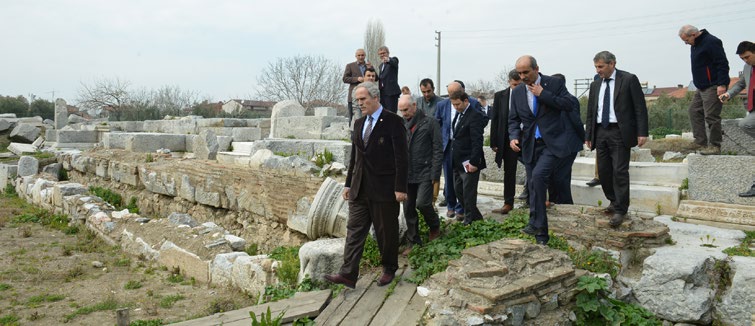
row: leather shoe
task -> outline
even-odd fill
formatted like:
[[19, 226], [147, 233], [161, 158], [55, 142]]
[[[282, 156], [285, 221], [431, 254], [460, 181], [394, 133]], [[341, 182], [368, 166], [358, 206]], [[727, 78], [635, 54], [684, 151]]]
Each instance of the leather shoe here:
[[463, 213], [456, 213], [455, 216], [456, 220], [459, 221], [464, 221], [465, 219], [465, 217]]
[[615, 213], [615, 207], [611, 204], [603, 210], [603, 213], [606, 215], [610, 215]]
[[755, 185], [753, 185], [748, 191], [737, 194], [741, 197], [755, 197]]
[[354, 289], [355, 287], [356, 281], [352, 281], [343, 276], [339, 274], [333, 274], [331, 275], [325, 275], [324, 278], [329, 282], [336, 284], [341, 284], [347, 287]]
[[514, 207], [510, 204], [504, 204], [501, 209], [496, 209], [492, 210], [492, 213], [496, 214], [500, 214], [505, 215], [509, 213], [513, 208]]
[[378, 280], [377, 283], [378, 286], [384, 286], [391, 283], [395, 277], [395, 274], [393, 273], [389, 274], [384, 272]]
[[612, 227], [612, 228], [616, 228], [620, 226], [623, 222], [625, 220], [626, 214], [617, 213], [616, 212], [610, 220], [608, 225]]
[[481, 218], [474, 219], [468, 218], [463, 221], [463, 225], [466, 226], [467, 226], [478, 220], [481, 220]]
[[520, 230], [520, 232], [533, 236], [534, 236], [538, 235], [542, 233], [541, 230], [535, 228], [530, 225], [527, 225], [526, 227]]
[[586, 185], [590, 186], [588, 187], [593, 187], [599, 185], [600, 185], [600, 180], [597, 178], [593, 178], [593, 179], [587, 182]]
[[440, 236], [440, 230], [438, 229], [436, 230], [430, 230], [429, 233], [429, 237], [428, 235], [429, 241], [432, 241], [436, 239]]

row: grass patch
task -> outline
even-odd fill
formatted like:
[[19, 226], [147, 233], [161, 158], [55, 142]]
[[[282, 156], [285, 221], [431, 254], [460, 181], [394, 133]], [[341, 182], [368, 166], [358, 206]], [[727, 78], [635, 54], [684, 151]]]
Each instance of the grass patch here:
[[751, 257], [755, 256], [755, 252], [750, 249], [750, 247], [755, 239], [755, 231], [745, 231], [746, 236], [740, 244], [740, 245], [734, 247], [730, 247], [723, 250], [723, 252], [730, 256], [744, 256]]
[[31, 223], [36, 223], [54, 229], [62, 231], [66, 234], [75, 234], [79, 232], [78, 226], [69, 226], [69, 219], [67, 215], [61, 214], [54, 214], [44, 209], [34, 207], [30, 207], [27, 212], [16, 216], [11, 219], [11, 222], [18, 224]]
[[94, 195], [101, 198], [106, 202], [110, 204], [117, 209], [120, 209], [123, 203], [123, 200], [121, 195], [112, 191], [112, 190], [100, 187], [90, 186], [89, 191]]
[[21, 319], [19, 317], [13, 314], [8, 314], [10, 315], [4, 315], [0, 317], [0, 326], [12, 326], [21, 325], [17, 322]]
[[11, 285], [4, 283], [0, 283], [0, 291], [5, 291], [11, 289], [12, 287]]
[[165, 309], [172, 308], [174, 304], [178, 301], [185, 299], [186, 298], [182, 295], [178, 294], [174, 295], [171, 295], [164, 297], [160, 300], [160, 307], [165, 308]]
[[137, 320], [130, 322], [129, 326], [159, 326], [164, 324], [162, 319], [155, 319], [153, 320]]
[[138, 289], [142, 287], [143, 285], [138, 281], [130, 280], [124, 285], [124, 289], [129, 290]]
[[30, 297], [27, 301], [27, 305], [33, 307], [35, 307], [44, 302], [56, 302], [65, 299], [65, 296], [63, 295], [58, 294], [54, 295], [46, 294], [41, 294], [43, 295], [38, 295]]
[[64, 277], [66, 282], [69, 282], [85, 274], [83, 267], [79, 266], [77, 266], [72, 268], [66, 272]]
[[115, 310], [118, 306], [118, 302], [113, 298], [109, 298], [104, 301], [93, 305], [82, 307], [78, 309], [72, 313], [64, 316], [64, 322], [69, 322], [79, 315], [85, 315], [90, 314], [94, 312], [102, 311]]

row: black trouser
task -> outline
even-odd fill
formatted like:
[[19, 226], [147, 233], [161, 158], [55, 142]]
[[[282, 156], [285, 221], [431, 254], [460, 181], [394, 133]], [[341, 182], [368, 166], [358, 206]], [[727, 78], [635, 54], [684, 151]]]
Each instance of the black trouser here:
[[351, 280], [357, 280], [359, 273], [360, 262], [366, 238], [369, 234], [370, 226], [374, 227], [384, 273], [393, 274], [398, 268], [398, 245], [399, 241], [398, 232], [399, 227], [398, 223], [399, 205], [398, 201], [386, 202], [377, 202], [368, 200], [366, 195], [360, 194], [357, 199], [349, 202], [349, 218], [347, 224], [347, 235], [344, 250], [344, 262], [340, 270], [340, 274]]
[[503, 195], [505, 204], [513, 205], [516, 188], [516, 174], [518, 159], [518, 153], [513, 151], [508, 143], [497, 150], [503, 150], [503, 161], [504, 177], [503, 181], [504, 187], [504, 191]]
[[629, 167], [631, 148], [624, 144], [618, 124], [610, 124], [608, 128], [604, 128], [600, 125], [596, 126], [596, 146], [598, 161], [599, 177], [604, 194], [614, 208], [616, 213], [627, 214], [630, 200], [629, 189]]
[[433, 190], [433, 186], [432, 181], [428, 180], [420, 183], [408, 183], [407, 199], [404, 202], [404, 215], [407, 225], [406, 238], [412, 244], [422, 244], [419, 232], [419, 227], [417, 209], [422, 214], [426, 223], [431, 231], [439, 230], [440, 223], [438, 215], [433, 208], [432, 204]]
[[453, 169], [454, 181], [454, 188], [457, 199], [463, 205], [465, 213], [465, 221], [474, 221], [482, 219], [482, 215], [477, 206], [477, 189], [479, 181], [480, 172], [479, 170], [473, 173], [467, 173], [454, 167]]
[[397, 113], [397, 105], [399, 97], [400, 94], [394, 95], [385, 95], [381, 94], [380, 97], [380, 102], [384, 109], [386, 109], [394, 113]]
[[556, 156], [549, 150], [543, 141], [535, 141], [533, 157], [531, 162], [525, 165], [527, 171], [529, 194], [530, 216], [529, 222], [530, 226], [540, 231], [535, 237], [539, 241], [547, 242], [549, 240], [547, 214], [545, 205], [546, 195], [554, 169], [558, 168], [562, 163], [563, 159]]

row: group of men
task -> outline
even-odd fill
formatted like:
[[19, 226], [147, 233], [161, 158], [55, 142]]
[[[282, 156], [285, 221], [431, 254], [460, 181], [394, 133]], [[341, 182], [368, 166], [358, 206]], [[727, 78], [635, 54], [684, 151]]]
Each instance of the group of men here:
[[[597, 75], [590, 86], [585, 125], [581, 122], [579, 101], [567, 91], [563, 76], [541, 74], [536, 58], [528, 55], [520, 57], [508, 77], [509, 87], [495, 94], [493, 106], [489, 110], [465, 92], [463, 82], [456, 80], [447, 85], [448, 99], [437, 96], [431, 78], [420, 81], [421, 97], [415, 98], [408, 94], [402, 95], [397, 81], [398, 59], [389, 56], [388, 47], [380, 47], [379, 54], [382, 61], [377, 81], [367, 79], [365, 73], [371, 66], [360, 48], [356, 53], [357, 61], [347, 65], [343, 80], [349, 84], [349, 106], [355, 105], [362, 114], [353, 124], [351, 156], [343, 196], [350, 204], [343, 264], [338, 274], [326, 275], [325, 280], [355, 288], [362, 252], [370, 227], [374, 226], [383, 267], [378, 285], [383, 286], [393, 281], [398, 265], [398, 225], [399, 203], [403, 202], [407, 227], [408, 251], [420, 242], [418, 217], [420, 212], [430, 229], [429, 241], [440, 236], [440, 219], [433, 206], [438, 194], [441, 169], [445, 178], [444, 192], [448, 218], [455, 218], [466, 226], [483, 218], [477, 206], [477, 187], [481, 170], [486, 168], [483, 146], [483, 131], [489, 120], [491, 124], [490, 148], [496, 153], [495, 161], [504, 171], [504, 206], [492, 213], [506, 214], [513, 209], [517, 161], [521, 160], [526, 167], [529, 211], [529, 222], [522, 232], [533, 236], [540, 245], [549, 242], [547, 211], [548, 202], [573, 204], [570, 185], [572, 164], [584, 145], [597, 152], [598, 175], [604, 195], [610, 202], [604, 213], [610, 216], [609, 225], [616, 229], [625, 221], [630, 201], [629, 166], [631, 147], [644, 145], [648, 138], [648, 113], [639, 79], [634, 74], [616, 69], [616, 56], [609, 51], [601, 51], [592, 58]], [[746, 41], [739, 44], [737, 52], [745, 63], [745, 75], [728, 92], [728, 64], [724, 56], [725, 69], [714, 69], [723, 51], [713, 50], [722, 43], [705, 31], [686, 25], [678, 33], [685, 43], [692, 45], [692, 71], [697, 90], [689, 111], [696, 143], [705, 151], [720, 151], [720, 104], [747, 88], [749, 113], [753, 111], [755, 44]], [[755, 114], [750, 113], [740, 124], [748, 134], [753, 135]], [[696, 124], [701, 119], [708, 123], [709, 137], [704, 124]], [[748, 194], [755, 196], [754, 183]], [[710, 102], [715, 93], [715, 103]]]

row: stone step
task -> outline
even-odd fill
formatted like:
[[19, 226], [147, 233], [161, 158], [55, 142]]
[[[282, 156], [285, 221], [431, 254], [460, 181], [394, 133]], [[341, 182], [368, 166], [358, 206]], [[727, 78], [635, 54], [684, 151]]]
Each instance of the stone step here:
[[683, 200], [680, 204], [676, 213], [676, 217], [691, 223], [715, 226], [719, 227], [749, 231], [755, 231], [755, 206], [714, 202], [687, 200]]
[[237, 153], [251, 155], [252, 148], [254, 144], [254, 142], [239, 142], [233, 141], [235, 142], [232, 142], [233, 151], [231, 152]]
[[235, 151], [235, 146], [233, 152], [218, 152], [216, 156], [216, 160], [220, 163], [244, 166], [249, 166], [249, 162], [252, 157], [248, 154], [240, 153]]
[[[629, 212], [633, 211], [658, 213], [660, 207], [660, 214], [674, 214], [679, 206], [680, 190], [675, 186], [659, 186], [636, 184], [633, 182], [630, 187], [630, 203]], [[597, 206], [600, 200], [603, 207], [607, 206], [610, 202], [605, 198], [601, 186], [590, 187], [585, 184], [585, 180], [579, 180], [573, 179], [571, 183], [572, 193], [574, 204], [581, 205]], [[481, 181], [478, 185], [478, 192], [480, 195], [501, 197], [503, 193], [503, 184], [495, 182], [485, 182]], [[517, 187], [517, 195], [523, 189], [519, 184]]]
[[[679, 186], [685, 178], [688, 178], [688, 168], [686, 163], [665, 163], [643, 162], [630, 162], [629, 170], [631, 183], [638, 184], [664, 186]], [[595, 158], [579, 157], [575, 161], [572, 170], [572, 179], [586, 180], [590, 180], [594, 177], [595, 169]]]

